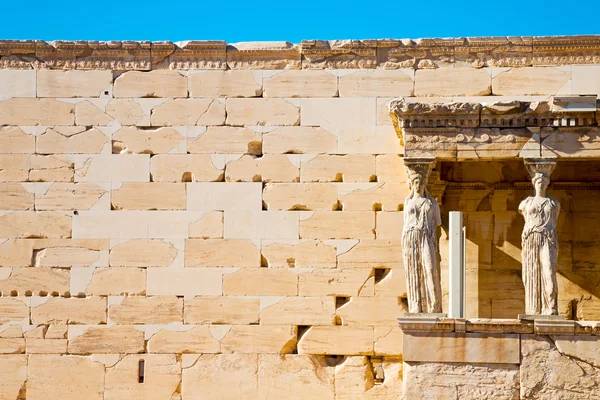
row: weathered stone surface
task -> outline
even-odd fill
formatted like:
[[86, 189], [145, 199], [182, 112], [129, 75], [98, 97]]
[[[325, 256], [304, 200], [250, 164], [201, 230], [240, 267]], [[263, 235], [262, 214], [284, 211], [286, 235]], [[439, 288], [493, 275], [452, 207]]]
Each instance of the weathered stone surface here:
[[37, 71], [37, 97], [59, 97], [63, 98], [74, 97], [92, 97], [109, 96], [113, 80], [112, 71], [108, 70], [92, 70], [88, 71], [72, 70], [59, 70], [41, 69]]
[[218, 353], [220, 350], [220, 343], [212, 334], [210, 326], [205, 325], [203, 326], [173, 326], [173, 330], [169, 329], [163, 329], [153, 335], [148, 342], [148, 351], [151, 353], [176, 353], [180, 354], [193, 353]]
[[279, 127], [263, 134], [263, 140], [262, 151], [266, 154], [310, 154], [331, 153], [336, 151], [337, 147], [337, 136], [319, 127], [302, 127], [291, 126], [289, 127]]
[[403, 314], [403, 308], [399, 303], [397, 297], [356, 297], [340, 307], [336, 311], [336, 316], [340, 319], [341, 325], [348, 326], [389, 326], [391, 321]]
[[409, 69], [385, 70], [378, 69], [374, 70], [359, 70], [339, 77], [339, 93], [340, 97], [389, 97], [412, 96], [414, 84], [414, 70]]
[[358, 269], [332, 270], [317, 270], [299, 275], [299, 296], [339, 296], [343, 297], [360, 296], [374, 296], [374, 278], [372, 268], [356, 268]]
[[74, 182], [74, 163], [65, 157], [57, 156], [50, 156], [32, 155], [29, 160], [30, 162], [29, 181], [40, 182]]
[[[181, 372], [180, 365], [173, 354], [167, 355], [127, 355], [112, 367], [107, 369], [104, 382], [105, 390], [104, 398], [107, 400], [115, 400], [128, 399], [143, 400], [154, 397], [157, 398], [170, 399], [172, 395], [176, 392], [181, 380]], [[143, 383], [139, 383], [139, 366], [142, 360], [144, 364]]]
[[403, 183], [383, 182], [381, 183], [345, 183], [337, 184], [339, 201], [345, 211], [364, 211], [368, 210], [379, 211], [399, 211], [409, 193], [409, 185]]
[[5, 210], [29, 210], [33, 209], [33, 201], [34, 197], [32, 193], [28, 192], [22, 184], [18, 183], [0, 183], [0, 209]]
[[420, 363], [404, 362], [404, 398], [422, 398], [441, 399], [450, 397], [459, 398], [499, 399], [512, 400], [519, 398], [519, 366], [502, 364], [476, 364], [472, 365], [456, 363]]
[[2, 126], [0, 129], [0, 151], [4, 153], [35, 153], [35, 137], [24, 132], [20, 127], [12, 126]]
[[298, 213], [291, 211], [262, 211], [240, 210], [229, 210], [224, 213], [224, 238], [229, 239], [245, 239], [247, 238], [256, 240], [263, 239], [298, 239]]
[[302, 159], [301, 163], [300, 176], [302, 182], [369, 182], [373, 181], [376, 175], [375, 170], [375, 157], [368, 155], [347, 155], [343, 156], [333, 155], [319, 155], [313, 158]]
[[[21, 338], [0, 338], [0, 353], [3, 359], [5, 354], [22, 354], [26, 353], [26, 348], [25, 339]], [[65, 345], [65, 351], [66, 349], [66, 343]], [[0, 376], [2, 375], [0, 371]]]
[[191, 138], [188, 142], [188, 153], [222, 153], [247, 154], [260, 155], [262, 152], [262, 134], [248, 128], [239, 127], [217, 126], [210, 126], [196, 138]]
[[36, 70], [30, 70], [2, 69], [0, 72], [0, 91], [3, 95], [3, 97], [36, 97]]
[[243, 70], [231, 71], [195, 71], [188, 75], [188, 85], [190, 97], [225, 97], [229, 98], [234, 97], [257, 97], [262, 95], [262, 73], [259, 71]]
[[284, 97], [288, 98], [299, 97], [336, 97], [338, 93], [338, 78], [333, 74], [326, 71], [314, 70], [293, 70], [289, 71], [276, 72], [273, 76], [264, 78], [263, 83], [264, 87], [263, 92], [263, 97]]
[[300, 221], [300, 238], [305, 239], [374, 239], [375, 220], [373, 212], [347, 212], [325, 211], [316, 211], [310, 216], [303, 217]]
[[47, 294], [62, 295], [69, 292], [69, 272], [63, 269], [42, 267], [36, 268], [25, 267], [23, 268], [12, 268], [10, 275], [7, 274], [8, 278], [0, 280], [0, 291], [2, 294], [15, 292], [20, 295], [24, 295], [30, 292], [34, 294]]
[[335, 268], [337, 264], [336, 261], [336, 250], [335, 246], [326, 244], [319, 240], [262, 240], [262, 244], [261, 253], [263, 261], [271, 268], [284, 267], [307, 268]]
[[196, 239], [190, 239], [186, 241], [185, 254], [185, 265], [189, 267], [256, 267], [260, 266], [260, 253], [258, 248], [248, 239], [208, 239], [204, 240]]
[[111, 238], [115, 239], [136, 238], [146, 238], [148, 235], [148, 212], [144, 211], [107, 211], [103, 212], [87, 211], [81, 211], [73, 218], [73, 238]]
[[66, 183], [58, 182], [52, 184], [45, 193], [37, 193], [35, 196], [35, 206], [36, 210], [88, 210], [93, 207], [106, 192], [106, 191], [99, 186], [91, 183]]
[[206, 211], [241, 209], [256, 210], [254, 211], [262, 210], [262, 184], [258, 182], [254, 183], [187, 183], [187, 210], [199, 210]]
[[56, 339], [46, 338], [42, 339], [36, 338], [26, 338], [26, 353], [31, 354], [67, 354], [67, 339]]
[[401, 358], [370, 359], [367, 357], [361, 357], [349, 356], [340, 364], [336, 366], [335, 373], [335, 386], [336, 398], [341, 398], [351, 400], [375, 399], [380, 400], [394, 400], [402, 397], [402, 362]]
[[185, 209], [186, 205], [186, 192], [184, 183], [165, 183], [161, 182], [141, 183], [133, 183], [123, 183], [121, 187], [111, 192], [111, 207], [115, 210], [174, 210]]
[[514, 68], [500, 72], [492, 79], [492, 90], [494, 95], [547, 95], [570, 94], [570, 90], [566, 86], [571, 82], [571, 67], [566, 68], [554, 67], [543, 68], [539, 67], [528, 67], [524, 68]]
[[584, 65], [572, 65], [572, 79], [571, 92], [575, 94], [580, 93], [596, 94], [600, 96], [600, 69], [598, 66]]
[[104, 155], [83, 156], [85, 155], [78, 156], [75, 160], [75, 182], [150, 182], [150, 168], [149, 161], [150, 155], [146, 154], [102, 154]]
[[60, 213], [49, 211], [42, 211], [38, 212], [30, 211], [14, 211], [0, 216], [0, 231], [2, 231], [4, 237], [15, 238], [67, 238], [71, 237], [71, 217]]
[[402, 237], [402, 232], [404, 220], [403, 216], [403, 212], [376, 212], [376, 239], [395, 240], [401, 241]]
[[28, 376], [27, 369], [28, 362], [27, 355], [2, 355], [2, 362], [0, 365], [0, 399], [5, 400], [10, 400], [17, 399], [25, 394], [25, 387]]
[[121, 325], [146, 324], [167, 324], [179, 322], [183, 322], [183, 300], [175, 297], [165, 296], [150, 297], [130, 296], [126, 296], [121, 302], [111, 305], [108, 310], [108, 316], [111, 321]]
[[490, 69], [456, 68], [441, 68], [439, 69], [420, 69], [415, 72], [415, 83], [414, 96], [484, 96], [492, 93], [492, 79]]
[[113, 118], [123, 126], [132, 125], [142, 125], [146, 126], [150, 124], [150, 115], [142, 108], [141, 104], [144, 104], [144, 100], [140, 99], [116, 98], [118, 99], [113, 99], [106, 105], [105, 112], [107, 115]]
[[381, 240], [362, 239], [358, 244], [346, 252], [338, 256], [338, 266], [345, 268], [367, 267], [400, 268], [403, 266], [401, 241], [397, 240], [393, 241], [380, 239]]
[[258, 398], [258, 354], [242, 354], [236, 353], [234, 354], [207, 354], [201, 355], [188, 367], [184, 367], [182, 371], [182, 400], [194, 400], [197, 396], [210, 397], [217, 393], [221, 399], [235, 399], [239, 398], [250, 399]]
[[144, 333], [136, 329], [132, 326], [101, 326], [70, 326], [69, 331], [68, 352], [71, 354], [94, 354], [139, 353], [143, 351], [144, 347]]
[[291, 156], [275, 154], [268, 154], [260, 157], [256, 157], [249, 155], [243, 155], [240, 159], [228, 162], [226, 166], [225, 175], [225, 180], [229, 182], [238, 182], [242, 181], [251, 182], [294, 182], [299, 180], [299, 170], [298, 166], [294, 165]]
[[301, 61], [300, 46], [286, 41], [277, 41], [275, 42], [245, 42], [233, 43], [227, 46], [227, 67], [233, 70], [247, 69], [256, 70], [278, 70], [301, 69]]
[[289, 354], [281, 356], [279, 355], [263, 354], [259, 356], [258, 393], [258, 399], [264, 400], [273, 398], [288, 399], [295, 399], [334, 400], [334, 368], [326, 364], [325, 358], [308, 355], [301, 355]]
[[154, 182], [187, 182], [210, 181], [221, 181], [223, 174], [223, 167], [216, 166], [211, 155], [205, 154], [162, 154], [151, 157], [150, 171]]
[[[261, 125], [259, 126], [269, 125], [282, 126], [299, 125], [300, 117], [299, 107], [294, 104], [291, 100], [277, 98], [251, 99], [237, 99], [233, 98], [226, 101], [226, 107], [227, 117], [226, 124], [236, 126]], [[0, 109], [0, 115], [2, 115], [1, 108]]]
[[173, 128], [145, 129], [139, 129], [135, 127], [123, 127], [113, 134], [112, 151], [115, 154], [129, 154], [133, 153], [150, 154], [168, 153], [173, 152], [178, 153], [182, 152], [179, 148], [185, 143], [186, 137]]
[[216, 239], [223, 238], [223, 211], [214, 211], [204, 215], [200, 220], [199, 220], [189, 225], [189, 238]]
[[204, 295], [211, 296], [219, 296], [223, 294], [222, 287], [222, 277], [223, 273], [221, 268], [153, 268], [148, 269], [147, 294], [161, 296], [169, 295], [184, 296], [199, 296]]
[[326, 355], [366, 355], [373, 354], [373, 327], [358, 328], [354, 328], [342, 326], [313, 326], [307, 330], [298, 342], [298, 353], [303, 354]]
[[111, 267], [109, 268], [99, 268], [95, 269], [89, 282], [85, 288], [84, 293], [90, 295], [99, 295], [106, 296], [110, 295], [141, 294], [146, 290], [146, 270], [139, 268], [121, 268]]
[[113, 121], [112, 117], [105, 113], [104, 109], [97, 103], [93, 104], [91, 100], [84, 100], [80, 101], [75, 104], [75, 124], [79, 126], [107, 126]]
[[263, 325], [270, 325], [283, 324], [311, 326], [314, 325], [334, 325], [335, 319], [334, 315], [335, 311], [335, 297], [287, 297], [276, 303], [263, 308], [260, 313], [260, 323]]
[[65, 153], [74, 154], [80, 153], [87, 154], [100, 153], [109, 141], [109, 138], [99, 130], [94, 128], [90, 129], [83, 127], [56, 127], [48, 129], [43, 135], [36, 137], [36, 153], [41, 154]]
[[32, 307], [31, 312], [31, 320], [33, 324], [89, 324], [89, 325], [106, 323], [106, 313], [107, 303], [106, 298], [95, 297], [83, 298], [65, 298], [53, 297], [48, 299], [45, 303]]
[[113, 267], [165, 267], [171, 265], [178, 253], [177, 248], [171, 243], [167, 241], [156, 239], [143, 239], [141, 240], [132, 240], [113, 246], [110, 252], [110, 265]]
[[74, 125], [74, 104], [62, 102], [55, 99], [45, 98], [40, 99], [26, 98], [10, 98], [0, 102], [0, 120], [6, 125], [37, 126], [70, 125]]
[[84, 398], [92, 400], [104, 400], [104, 365], [94, 361], [89, 357], [66, 355], [30, 355], [27, 367], [27, 398], [36, 400], [47, 399], [50, 395], [55, 398], [74, 400]]
[[296, 296], [298, 293], [298, 277], [295, 273], [283, 268], [243, 268], [231, 273], [227, 274], [223, 276], [223, 294], [235, 296], [250, 296], [254, 295], [269, 296]]
[[283, 354], [291, 354], [296, 348], [297, 326], [261, 325], [234, 325], [221, 341], [221, 351], [224, 353], [244, 353]]
[[222, 324], [241, 325], [258, 323], [259, 317], [260, 304], [259, 299], [230, 297], [220, 297], [204, 296], [194, 298], [189, 300], [185, 300], [184, 321], [187, 324]]
[[263, 200], [268, 210], [335, 210], [338, 208], [337, 197], [337, 188], [334, 184], [318, 183], [274, 183], [266, 185], [263, 191]]
[[0, 299], [0, 309], [3, 313], [0, 313], [0, 323], [3, 324], [11, 322], [21, 322], [29, 318], [29, 302], [23, 297], [21, 298], [4, 298]]
[[114, 80], [113, 97], [187, 97], [188, 93], [187, 86], [187, 78], [177, 71], [163, 70], [157, 70], [148, 72], [130, 71], [124, 73]]
[[178, 126], [211, 125], [223, 125], [225, 121], [225, 104], [216, 99], [170, 99], [153, 109], [151, 117], [151, 122], [152, 126]]

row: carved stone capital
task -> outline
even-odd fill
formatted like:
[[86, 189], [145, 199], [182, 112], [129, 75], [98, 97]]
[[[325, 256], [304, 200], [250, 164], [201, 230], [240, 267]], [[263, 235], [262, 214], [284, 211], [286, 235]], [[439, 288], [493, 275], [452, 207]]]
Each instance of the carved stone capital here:
[[541, 175], [548, 179], [555, 168], [557, 163], [557, 158], [525, 158], [524, 161], [526, 167], [532, 179], [537, 176]]

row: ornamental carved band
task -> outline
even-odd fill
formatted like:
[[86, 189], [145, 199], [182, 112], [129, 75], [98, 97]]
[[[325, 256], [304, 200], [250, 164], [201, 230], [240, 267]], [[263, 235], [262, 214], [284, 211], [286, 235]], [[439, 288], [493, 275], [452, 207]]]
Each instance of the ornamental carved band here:
[[427, 191], [427, 181], [432, 168], [433, 160], [404, 160], [409, 180], [409, 194], [404, 203], [404, 223], [402, 240], [403, 246], [403, 257], [406, 276], [409, 313], [442, 313], [440, 267], [438, 255], [437, 228], [441, 223], [440, 209], [437, 201]]

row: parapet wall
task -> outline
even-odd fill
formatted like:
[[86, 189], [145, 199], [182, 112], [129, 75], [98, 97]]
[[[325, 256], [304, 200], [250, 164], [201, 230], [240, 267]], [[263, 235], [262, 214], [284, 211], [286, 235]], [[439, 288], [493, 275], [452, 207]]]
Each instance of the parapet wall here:
[[[402, 393], [402, 333], [395, 319], [405, 311], [405, 288], [401, 241], [403, 202], [408, 192], [401, 147], [386, 106], [393, 98], [404, 97], [416, 101], [547, 99], [557, 95], [600, 95], [599, 37], [499, 38], [405, 41], [368, 41], [243, 44], [227, 45], [223, 42], [150, 43], [36, 42], [0, 41], [0, 361], [0, 399], [192, 399], [202, 395], [212, 399], [397, 399]], [[520, 275], [520, 234], [523, 223], [514, 206], [530, 192], [528, 177], [520, 159], [471, 163], [438, 163], [429, 185], [444, 210], [464, 210], [468, 234], [468, 317], [513, 318], [524, 310]], [[598, 165], [591, 159], [584, 164], [558, 163], [550, 192], [561, 201], [559, 272], [560, 313], [570, 318], [600, 320], [598, 254], [600, 231]], [[442, 274], [446, 305], [447, 234], [445, 220], [440, 233]]]

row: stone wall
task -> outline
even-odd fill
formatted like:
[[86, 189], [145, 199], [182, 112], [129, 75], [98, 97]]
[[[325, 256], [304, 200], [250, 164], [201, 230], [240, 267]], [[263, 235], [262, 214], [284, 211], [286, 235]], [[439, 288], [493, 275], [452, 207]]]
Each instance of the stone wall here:
[[[402, 205], [408, 189], [402, 160], [403, 151], [387, 111], [387, 102], [399, 96], [432, 101], [459, 99], [544, 99], [557, 94], [600, 94], [600, 50], [600, 38], [495, 38], [405, 41], [370, 41], [237, 44], [228, 46], [223, 42], [152, 43], [0, 42], [0, 269], [0, 399], [190, 399], [199, 397], [256, 399], [398, 399], [402, 393], [402, 334], [395, 319], [405, 311], [405, 287], [401, 255]], [[513, 317], [522, 311], [518, 235], [522, 221], [497, 187], [491, 197], [465, 184], [475, 182], [509, 184], [528, 181], [523, 169], [497, 164], [470, 166], [439, 164], [432, 184], [443, 187], [442, 208], [465, 210], [469, 236], [469, 312], [475, 317]], [[561, 250], [561, 312], [568, 314], [577, 300], [576, 317], [598, 319], [599, 274], [592, 269], [599, 258], [593, 242], [565, 230]], [[599, 201], [593, 188], [562, 217], [576, 227], [589, 220]], [[559, 164], [553, 182], [598, 181], [598, 170], [586, 166], [588, 173]], [[441, 229], [442, 268], [447, 268], [447, 239]], [[501, 373], [513, 380], [515, 371]]]

